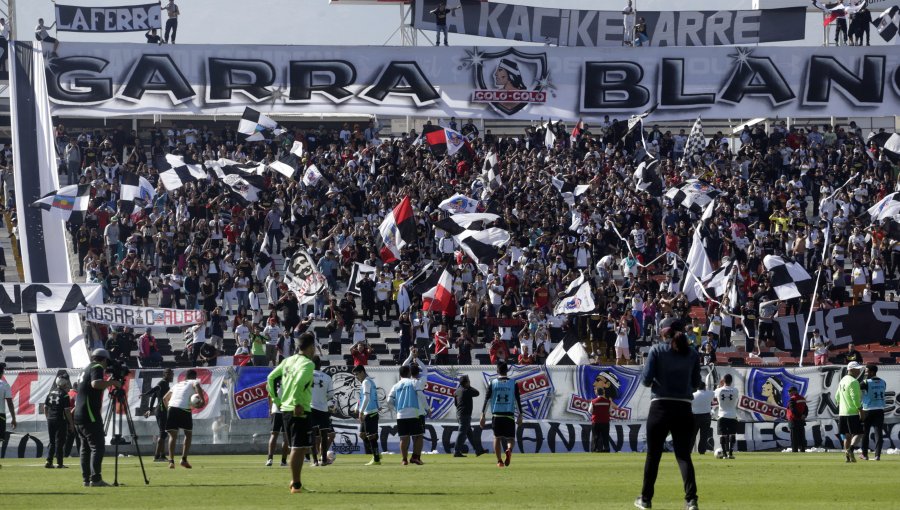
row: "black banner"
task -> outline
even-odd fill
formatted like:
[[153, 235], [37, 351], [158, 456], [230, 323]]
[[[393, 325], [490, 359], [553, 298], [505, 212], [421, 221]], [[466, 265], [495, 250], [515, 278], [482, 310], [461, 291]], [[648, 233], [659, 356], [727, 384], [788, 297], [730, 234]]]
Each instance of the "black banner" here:
[[[562, 46], [621, 46], [625, 33], [625, 15], [619, 11], [601, 11], [535, 7], [474, 0], [460, 0], [451, 7], [460, 6], [447, 14], [447, 28], [449, 32], [502, 39], [552, 44]], [[805, 38], [806, 8], [802, 6], [777, 9], [696, 11], [676, 10], [674, 3], [670, 11], [641, 11], [636, 15], [630, 15], [628, 24], [632, 27], [637, 16], [645, 19], [650, 46], [708, 46], [801, 40]], [[435, 15], [430, 12], [437, 8], [441, 0], [414, 0], [413, 27], [427, 31], [436, 29]]]
[[159, 3], [137, 5], [97, 7], [62, 5], [56, 4], [56, 22], [58, 31], [94, 33], [144, 31], [161, 28], [161, 8]]
[[[900, 303], [894, 302], [880, 301], [853, 306], [814, 312], [809, 328], [809, 333], [816, 329], [837, 348], [850, 343], [863, 344], [886, 342], [895, 342], [900, 336]], [[801, 345], [806, 319], [805, 313], [796, 315], [776, 318], [776, 341], [778, 349], [789, 350], [798, 350]]]

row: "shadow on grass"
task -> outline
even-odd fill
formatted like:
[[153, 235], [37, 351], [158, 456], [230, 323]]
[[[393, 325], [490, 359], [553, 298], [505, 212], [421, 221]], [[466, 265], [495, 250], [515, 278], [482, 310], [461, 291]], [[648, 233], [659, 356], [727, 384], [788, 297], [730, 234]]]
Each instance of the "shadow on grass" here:
[[[343, 490], [324, 490], [314, 489], [309, 492], [319, 494], [336, 494], [359, 495], [387, 495], [410, 496], [446, 496], [459, 497], [461, 494], [457, 492], [423, 492], [401, 491], [365, 491]], [[482, 496], [493, 495], [495, 492], [466, 492], [465, 495], [470, 496], [478, 495]]]

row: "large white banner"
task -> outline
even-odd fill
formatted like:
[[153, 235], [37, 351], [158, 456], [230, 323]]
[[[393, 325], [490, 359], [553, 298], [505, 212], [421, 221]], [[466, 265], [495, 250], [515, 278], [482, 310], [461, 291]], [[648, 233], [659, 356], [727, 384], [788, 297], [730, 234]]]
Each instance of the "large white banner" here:
[[103, 303], [102, 287], [98, 284], [71, 284], [33, 283], [29, 284], [3, 283], [0, 287], [0, 314], [4, 315], [23, 314], [44, 314], [84, 312], [88, 305], [97, 305]]
[[813, 47], [671, 47], [611, 48], [602, 52], [589, 48], [543, 47], [414, 47], [214, 46], [70, 43], [60, 46], [59, 55], [47, 68], [47, 81], [55, 115], [101, 117], [159, 114], [240, 114], [248, 104], [265, 113], [333, 113], [533, 119], [598, 119], [605, 115], [621, 119], [659, 105], [651, 117], [660, 120], [703, 117], [724, 118], [755, 118], [762, 112], [774, 117], [871, 116], [900, 112], [900, 53], [889, 47], [849, 47], [840, 49]]
[[[518, 450], [525, 452], [575, 452], [588, 450], [590, 430], [589, 401], [600, 387], [614, 380], [620, 385], [614, 400], [618, 408], [611, 421], [611, 444], [614, 451], [643, 451], [646, 440], [646, 420], [650, 404], [650, 390], [639, 382], [640, 367], [592, 366], [570, 367], [513, 366], [509, 374], [517, 383], [522, 396], [525, 424], [517, 430]], [[738, 443], [741, 450], [781, 449], [790, 446], [789, 429], [784, 417], [789, 387], [796, 387], [808, 400], [809, 414], [806, 433], [809, 445], [840, 450], [836, 419], [838, 412], [835, 396], [840, 379], [846, 372], [841, 365], [809, 368], [761, 367], [757, 368], [703, 367], [703, 377], [713, 386], [726, 372], [732, 375], [740, 395]], [[269, 404], [265, 390], [266, 369], [222, 368], [198, 369], [200, 381], [210, 400], [206, 408], [195, 411], [194, 443], [213, 442], [214, 422], [230, 430], [229, 443], [248, 444], [255, 437], [267, 437], [270, 425], [267, 419]], [[482, 394], [474, 402], [473, 424], [477, 424], [488, 382], [496, 374], [490, 366], [448, 367], [430, 370], [425, 391], [430, 410], [426, 430], [426, 451], [451, 452], [457, 429], [453, 396], [461, 375], [468, 375], [474, 388]], [[23, 433], [46, 439], [46, 427], [40, 406], [55, 379], [56, 371], [7, 372], [5, 378], [12, 388], [14, 405], [20, 424], [12, 443], [18, 443]], [[339, 453], [360, 453], [363, 447], [356, 436], [357, 422], [352, 417], [359, 396], [359, 383], [346, 367], [326, 367], [333, 380], [335, 407], [333, 421], [338, 435], [334, 449]], [[138, 370], [129, 377], [127, 391], [129, 406], [146, 439], [156, 431], [152, 418], [142, 418], [150, 402], [146, 395], [161, 378], [161, 370]], [[396, 367], [369, 367], [368, 373], [375, 379], [378, 390], [381, 423], [380, 437], [382, 448], [397, 451], [396, 418], [385, 402], [388, 390], [399, 378]], [[887, 382], [884, 448], [900, 447], [900, 412], [896, 399], [900, 381], [900, 367], [882, 366], [878, 375]], [[492, 440], [491, 431], [475, 429], [485, 446]], [[177, 370], [176, 379], [183, 378], [183, 370]], [[76, 379], [79, 371], [68, 371]]]
[[85, 319], [91, 322], [105, 324], [116, 327], [120, 326], [134, 328], [158, 328], [181, 327], [204, 323], [206, 319], [204, 310], [185, 310], [164, 308], [142, 307], [113, 304], [105, 304], [101, 305], [88, 305], [85, 315]]

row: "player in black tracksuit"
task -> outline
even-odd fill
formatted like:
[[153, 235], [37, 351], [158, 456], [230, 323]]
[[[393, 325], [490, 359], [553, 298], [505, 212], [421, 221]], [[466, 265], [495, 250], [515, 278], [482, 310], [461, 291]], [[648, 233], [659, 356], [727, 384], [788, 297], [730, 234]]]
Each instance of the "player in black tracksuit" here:
[[174, 378], [174, 374], [172, 369], [165, 369], [163, 373], [163, 379], [147, 393], [143, 396], [150, 396], [149, 410], [145, 412], [144, 416], [149, 417], [151, 413], [155, 414], [158, 427], [158, 436], [154, 458], [154, 462], [166, 462], [166, 441], [168, 437], [166, 430], [166, 426], [167, 410], [163, 398], [170, 391], [170, 385]]
[[53, 459], [56, 458], [56, 468], [67, 468], [63, 463], [64, 453], [67, 437], [70, 433], [74, 433], [74, 422], [69, 411], [70, 401], [68, 392], [71, 386], [68, 376], [59, 375], [56, 380], [55, 386], [49, 392], [44, 403], [44, 413], [47, 419], [49, 440], [47, 457], [45, 468], [54, 469]]

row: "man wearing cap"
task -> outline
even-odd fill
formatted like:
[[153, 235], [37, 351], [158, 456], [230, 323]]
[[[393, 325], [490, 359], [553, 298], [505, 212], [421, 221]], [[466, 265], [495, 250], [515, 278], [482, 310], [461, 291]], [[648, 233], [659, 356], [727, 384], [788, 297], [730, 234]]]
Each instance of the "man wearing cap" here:
[[862, 424], [863, 411], [861, 405], [861, 387], [858, 380], [862, 367], [860, 363], [853, 361], [847, 364], [848, 374], [841, 379], [837, 392], [836, 398], [839, 408], [839, 433], [844, 435], [845, 462], [857, 462], [853, 453], [854, 445], [858, 442], [863, 431]]
[[82, 471], [83, 483], [85, 487], [106, 487], [110, 485], [103, 480], [101, 473], [105, 442], [104, 427], [101, 414], [103, 393], [108, 388], [121, 388], [121, 382], [113, 380], [104, 380], [104, 372], [111, 355], [104, 349], [96, 349], [91, 354], [91, 362], [84, 370], [77, 383], [77, 394], [73, 416], [76, 432], [81, 439], [80, 459]]

